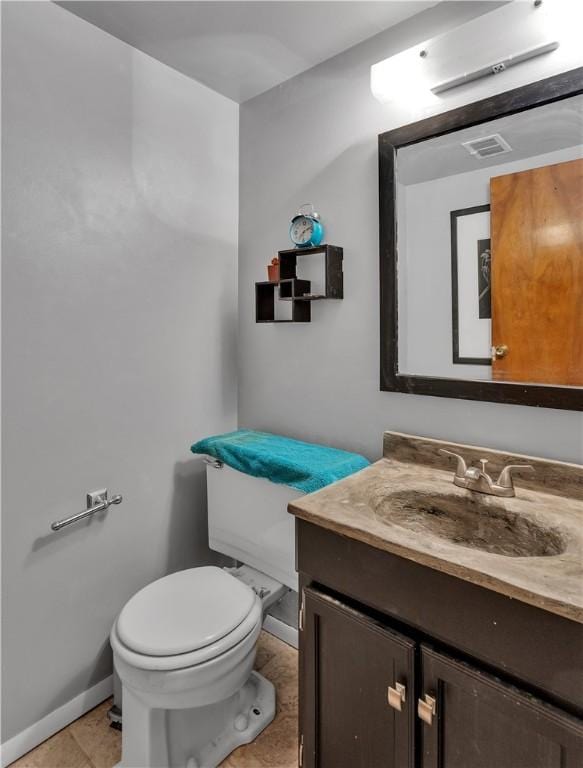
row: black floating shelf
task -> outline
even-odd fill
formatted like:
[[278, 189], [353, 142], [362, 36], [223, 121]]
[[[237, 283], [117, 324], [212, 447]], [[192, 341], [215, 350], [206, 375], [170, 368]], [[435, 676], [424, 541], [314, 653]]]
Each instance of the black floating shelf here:
[[[310, 302], [318, 300], [331, 299], [343, 299], [343, 248], [336, 246], [326, 244], [314, 247], [286, 249], [278, 252], [280, 267], [280, 283], [268, 282], [259, 282], [255, 283], [256, 295], [256, 322], [261, 323], [286, 322], [310, 322], [311, 318]], [[297, 256], [324, 253], [324, 274], [325, 294], [310, 294], [311, 282], [297, 277]], [[292, 303], [292, 320], [275, 320], [275, 299]], [[278, 287], [278, 297], [274, 294]]]
[[280, 280], [279, 285], [279, 299], [285, 301], [290, 301], [302, 299], [310, 292], [311, 282], [307, 280], [303, 280], [296, 278]]
[[343, 248], [336, 246], [325, 244], [318, 247], [286, 249], [278, 252], [280, 264], [280, 280], [297, 278], [297, 255], [324, 254], [325, 280], [325, 294], [312, 297], [304, 296], [304, 301], [319, 299], [343, 299]]
[[303, 302], [299, 302], [292, 298], [288, 299], [292, 304], [292, 315], [291, 319], [279, 320], [275, 320], [275, 304], [276, 298], [275, 293], [279, 283], [269, 282], [255, 282], [256, 302], [256, 323], [310, 322], [311, 318], [311, 308], [309, 303]]

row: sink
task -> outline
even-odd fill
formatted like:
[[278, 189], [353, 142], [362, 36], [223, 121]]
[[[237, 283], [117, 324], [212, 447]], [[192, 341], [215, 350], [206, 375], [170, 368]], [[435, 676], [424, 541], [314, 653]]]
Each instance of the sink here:
[[557, 530], [541, 526], [527, 517], [514, 513], [495, 501], [483, 499], [476, 494], [469, 496], [403, 491], [390, 494], [375, 508], [377, 519], [425, 535], [429, 533], [458, 545], [508, 557], [545, 557], [559, 555], [566, 550], [566, 542]]

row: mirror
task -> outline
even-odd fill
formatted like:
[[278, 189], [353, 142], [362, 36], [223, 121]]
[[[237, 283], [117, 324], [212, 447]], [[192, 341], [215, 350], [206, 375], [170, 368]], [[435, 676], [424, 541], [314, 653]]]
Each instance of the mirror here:
[[408, 126], [379, 136], [381, 220], [381, 385], [383, 389], [579, 409], [583, 406], [583, 68]]

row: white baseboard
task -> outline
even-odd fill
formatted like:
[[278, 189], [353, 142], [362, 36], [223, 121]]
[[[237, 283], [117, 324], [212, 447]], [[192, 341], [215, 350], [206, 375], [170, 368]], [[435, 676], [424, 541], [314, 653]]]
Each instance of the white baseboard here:
[[298, 647], [298, 631], [296, 628], [292, 627], [280, 620], [268, 614], [264, 619], [263, 626], [264, 630], [277, 637], [289, 645], [297, 649]]
[[5, 768], [20, 757], [28, 752], [112, 695], [113, 689], [113, 674], [98, 683], [5, 742], [0, 745], [0, 761], [2, 768]]

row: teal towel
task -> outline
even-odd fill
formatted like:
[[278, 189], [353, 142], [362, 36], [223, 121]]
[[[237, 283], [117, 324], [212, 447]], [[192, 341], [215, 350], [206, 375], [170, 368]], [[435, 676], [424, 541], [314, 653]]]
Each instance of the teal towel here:
[[316, 491], [369, 465], [369, 461], [360, 455], [321, 445], [303, 442], [289, 438], [272, 434], [243, 429], [220, 435], [208, 437], [192, 445], [191, 451], [196, 454], [205, 454], [217, 459], [237, 470], [250, 475], [268, 479], [275, 483], [287, 485], [306, 493]]

